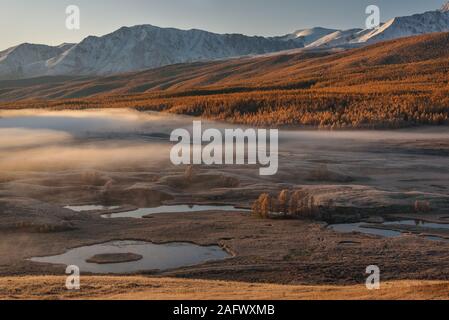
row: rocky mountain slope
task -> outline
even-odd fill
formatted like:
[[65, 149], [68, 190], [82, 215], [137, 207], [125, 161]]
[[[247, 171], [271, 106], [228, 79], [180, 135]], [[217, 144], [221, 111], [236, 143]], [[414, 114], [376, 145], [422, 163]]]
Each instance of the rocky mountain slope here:
[[262, 54], [303, 47], [303, 43], [299, 41], [259, 37], [250, 37], [238, 34], [217, 34], [199, 30], [183, 30], [168, 28], [161, 28], [149, 25], [143, 25], [132, 27], [124, 27], [110, 34], [100, 37], [88, 37], [76, 45], [64, 45], [57, 47], [53, 47], [41, 45], [25, 44], [9, 49], [0, 53], [0, 79], [14, 79], [48, 75], [104, 75], [135, 71], [179, 63], [221, 59], [241, 56]]

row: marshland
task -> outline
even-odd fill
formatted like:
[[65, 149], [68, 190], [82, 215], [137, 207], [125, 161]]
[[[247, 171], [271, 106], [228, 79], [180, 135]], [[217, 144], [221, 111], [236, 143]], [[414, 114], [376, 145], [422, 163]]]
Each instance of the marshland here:
[[[449, 221], [447, 216], [449, 179], [449, 127], [423, 127], [390, 131], [337, 131], [281, 130], [279, 136], [279, 172], [273, 176], [261, 176], [257, 165], [174, 166], [170, 161], [170, 134], [174, 128], [189, 128], [196, 118], [123, 109], [64, 111], [26, 109], [0, 112], [0, 227], [0, 273], [4, 276], [63, 275], [70, 260], [59, 259], [83, 251], [81, 270], [83, 275], [112, 273], [196, 279], [299, 285], [359, 285], [364, 283], [366, 265], [379, 264], [384, 280], [445, 280], [448, 276]], [[251, 208], [263, 194], [268, 195], [273, 206], [272, 214], [261, 216]], [[280, 205], [295, 194], [299, 195], [303, 210], [281, 212]], [[224, 123], [205, 121], [206, 126], [224, 129]], [[148, 244], [153, 249], [136, 249], [136, 244]], [[357, 224], [357, 230], [337, 226]], [[394, 232], [394, 237], [385, 236], [382, 232]], [[176, 245], [192, 249], [179, 251]]]

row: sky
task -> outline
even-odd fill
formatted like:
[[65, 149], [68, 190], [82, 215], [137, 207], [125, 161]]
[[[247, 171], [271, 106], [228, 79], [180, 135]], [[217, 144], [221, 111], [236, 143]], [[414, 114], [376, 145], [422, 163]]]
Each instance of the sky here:
[[[381, 20], [386, 21], [393, 17], [439, 9], [445, 1], [441, 0], [125, 0], [0, 0], [0, 51], [24, 42], [56, 45], [66, 42], [77, 42], [90, 35], [100, 36], [112, 32], [121, 27], [142, 24], [150, 24], [162, 27], [173, 27], [183, 29], [200, 29], [220, 33], [237, 33], [266, 36], [282, 35], [301, 29], [319, 26], [340, 29], [346, 29], [364, 26], [366, 18], [365, 9], [368, 5], [378, 5], [381, 11]], [[70, 5], [76, 5], [80, 8], [81, 30], [68, 30], [65, 25], [66, 17], [66, 8]]]

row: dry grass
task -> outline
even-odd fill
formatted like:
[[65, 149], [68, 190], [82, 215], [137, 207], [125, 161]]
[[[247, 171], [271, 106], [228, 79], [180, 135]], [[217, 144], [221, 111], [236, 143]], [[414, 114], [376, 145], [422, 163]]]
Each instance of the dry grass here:
[[221, 300], [233, 300], [237, 299], [250, 300], [256, 299], [265, 300], [316, 300], [320, 299], [331, 300], [379, 300], [383, 299], [400, 300], [434, 299], [439, 300], [449, 299], [449, 282], [437, 281], [407, 281], [387, 282], [383, 283], [380, 290], [370, 291], [363, 286], [303, 286], [241, 283], [228, 282], [145, 277], [135, 276], [129, 277], [97, 276], [81, 277], [81, 291], [70, 292], [65, 289], [65, 277], [48, 276], [36, 277], [16, 277], [0, 278], [0, 299], [61, 299], [152, 300], [208, 300], [212, 299]]

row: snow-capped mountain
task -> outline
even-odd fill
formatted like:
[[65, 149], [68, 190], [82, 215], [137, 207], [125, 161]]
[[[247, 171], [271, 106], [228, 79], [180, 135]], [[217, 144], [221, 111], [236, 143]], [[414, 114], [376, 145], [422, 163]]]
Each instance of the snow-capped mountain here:
[[0, 53], [0, 79], [10, 79], [48, 75], [106, 75], [118, 73], [135, 71], [179, 63], [220, 59], [240, 56], [262, 54], [304, 47], [303, 43], [296, 41], [285, 41], [275, 38], [251, 37], [238, 34], [217, 34], [199, 30], [182, 30], [170, 28], [161, 28], [149, 25], [141, 25], [133, 27], [124, 27], [110, 34], [100, 37], [88, 37], [76, 45], [65, 44], [57, 47], [24, 44]]
[[445, 32], [449, 31], [449, 11], [432, 11], [426, 13], [403, 17], [394, 18], [385, 23], [380, 27], [364, 35], [357, 39], [358, 42], [370, 43], [394, 39], [404, 37], [436, 32]]
[[0, 52], [0, 78], [8, 78], [31, 77], [37, 74], [45, 73], [47, 69], [44, 63], [42, 62], [61, 54], [71, 47], [71, 45], [67, 44], [55, 47], [44, 45], [39, 45], [25, 43]]
[[345, 31], [338, 30], [323, 37], [318, 39], [315, 41], [307, 45], [308, 48], [313, 48], [334, 47], [343, 46], [348, 44], [357, 39], [361, 36], [361, 34], [365, 33], [366, 31], [362, 29], [351, 29], [349, 30], [343, 30]]
[[366, 29], [360, 29], [340, 30], [325, 36], [306, 46], [310, 48], [329, 47], [358, 45], [369, 44], [405, 37], [437, 32], [449, 32], [449, 1], [439, 10], [426, 12], [421, 14], [416, 14], [411, 16], [399, 17], [394, 18], [384, 23], [378, 28], [372, 30]]
[[149, 69], [179, 63], [214, 60], [235, 57], [271, 53], [300, 48], [325, 48], [361, 46], [387, 40], [428, 33], [449, 31], [449, 1], [439, 10], [427, 12], [410, 16], [393, 18], [376, 29], [370, 30], [357, 29], [343, 30], [328, 29], [320, 27], [300, 30], [288, 35], [276, 37], [251, 37], [238, 34], [218, 34], [200, 30], [182, 30], [170, 28], [161, 28], [149, 25], [122, 28], [110, 34], [100, 37], [91, 36], [76, 44], [64, 44], [55, 47], [43, 45], [23, 44], [0, 52], [0, 79], [15, 79], [51, 75], [105, 75]]
[[309, 45], [317, 40], [335, 32], [339, 30], [316, 27], [314, 28], [298, 30], [293, 33], [283, 37], [284, 40], [292, 40], [299, 41], [303, 42], [305, 46]]

